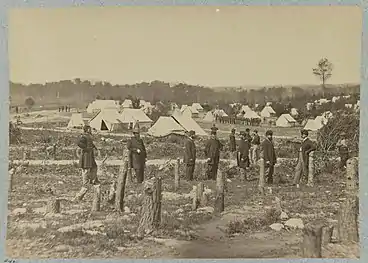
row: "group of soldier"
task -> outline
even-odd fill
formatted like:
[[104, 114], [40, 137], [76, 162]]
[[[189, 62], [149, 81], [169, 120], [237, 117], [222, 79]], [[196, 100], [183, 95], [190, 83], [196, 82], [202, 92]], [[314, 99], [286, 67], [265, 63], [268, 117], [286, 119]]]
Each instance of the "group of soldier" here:
[[[232, 128], [229, 140], [229, 147], [232, 159], [236, 158], [237, 164], [243, 174], [243, 178], [250, 180], [250, 176], [249, 169], [256, 165], [260, 158], [263, 158], [266, 183], [270, 185], [273, 184], [273, 179], [274, 169], [277, 159], [273, 139], [273, 130], [266, 130], [264, 141], [263, 139], [262, 143], [257, 130], [253, 130], [253, 135], [250, 134], [250, 128], [239, 132], [240, 141], [236, 144], [236, 130]], [[97, 148], [94, 144], [91, 134], [91, 128], [88, 124], [83, 127], [84, 132], [78, 142], [78, 147], [82, 149], [79, 161], [80, 168], [82, 169], [82, 188], [74, 199], [81, 200], [87, 192], [89, 184], [98, 185], [99, 181], [97, 177], [97, 165], [95, 159], [94, 153]], [[147, 154], [144, 142], [140, 136], [139, 126], [133, 127], [133, 135], [127, 143], [127, 147], [130, 156], [129, 160], [131, 161], [129, 165], [134, 171], [138, 183], [142, 183], [144, 179], [145, 164], [147, 159]], [[214, 125], [211, 129], [210, 137], [205, 144], [204, 151], [207, 165], [206, 174], [208, 180], [216, 180], [220, 159], [220, 152], [224, 149], [224, 145], [220, 141], [217, 136], [218, 128]], [[301, 132], [301, 142], [298, 155], [298, 162], [295, 171], [295, 176], [293, 181], [293, 185], [298, 185], [303, 177], [307, 179], [309, 163], [309, 154], [316, 150], [316, 146], [308, 137], [308, 131], [303, 129]], [[190, 181], [194, 179], [193, 177], [196, 164], [196, 158], [197, 152], [195, 140], [197, 135], [194, 130], [185, 133], [184, 154], [183, 162], [185, 166], [186, 179]], [[344, 168], [349, 157], [349, 151], [347, 146], [346, 135], [342, 134], [342, 138], [338, 143], [340, 158], [340, 167]]]

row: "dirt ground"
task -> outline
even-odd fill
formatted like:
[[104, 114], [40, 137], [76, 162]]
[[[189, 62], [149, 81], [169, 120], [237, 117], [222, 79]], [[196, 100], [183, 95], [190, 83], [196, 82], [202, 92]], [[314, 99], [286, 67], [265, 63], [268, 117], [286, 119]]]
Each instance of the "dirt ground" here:
[[[138, 225], [141, 188], [135, 184], [127, 186], [125, 213], [121, 214], [114, 212], [112, 206], [105, 203], [101, 212], [91, 213], [91, 192], [87, 195], [84, 201], [77, 203], [69, 201], [80, 188], [80, 179], [78, 173], [66, 166], [56, 167], [28, 167], [28, 173], [18, 173], [14, 180], [14, 189], [10, 194], [7, 239], [7, 257], [16, 258], [170, 258], [300, 258], [301, 229], [293, 229], [273, 230], [268, 226], [280, 220], [269, 215], [264, 211], [272, 211], [275, 197], [280, 198], [282, 208], [290, 217], [301, 218], [304, 224], [318, 220], [336, 220], [337, 212], [344, 193], [343, 174], [326, 174], [318, 176], [315, 188], [306, 187], [296, 188], [288, 185], [286, 181], [272, 187], [272, 193], [262, 197], [257, 192], [257, 180], [243, 182], [239, 178], [228, 176], [224, 213], [217, 215], [213, 213], [215, 181], [204, 181], [205, 186], [209, 189], [210, 197], [208, 206], [200, 208], [196, 211], [191, 211], [190, 191], [197, 182], [187, 182], [182, 178], [180, 191], [174, 192], [172, 173], [165, 172], [163, 184], [162, 224], [155, 236], [141, 239], [134, 234]], [[45, 206], [50, 195], [50, 191], [62, 199], [61, 206], [62, 213], [58, 215], [45, 215]], [[109, 170], [101, 179], [103, 190], [107, 190], [115, 171]], [[90, 225], [67, 232], [60, 232], [60, 228], [82, 223]], [[336, 252], [328, 254], [323, 252], [331, 258], [340, 255]], [[254, 179], [257, 173], [252, 172]]]

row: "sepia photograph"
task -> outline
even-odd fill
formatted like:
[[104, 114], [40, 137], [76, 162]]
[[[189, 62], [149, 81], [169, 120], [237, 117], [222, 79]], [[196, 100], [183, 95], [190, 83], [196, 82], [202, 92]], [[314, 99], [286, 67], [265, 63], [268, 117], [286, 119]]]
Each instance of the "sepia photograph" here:
[[360, 96], [363, 10], [356, 6], [125, 6], [49, 8], [15, 8], [8, 11], [9, 119], [8, 209], [5, 248], [6, 257], [14, 259], [190, 259], [209, 258], [223, 259], [246, 258], [360, 258], [359, 183]]

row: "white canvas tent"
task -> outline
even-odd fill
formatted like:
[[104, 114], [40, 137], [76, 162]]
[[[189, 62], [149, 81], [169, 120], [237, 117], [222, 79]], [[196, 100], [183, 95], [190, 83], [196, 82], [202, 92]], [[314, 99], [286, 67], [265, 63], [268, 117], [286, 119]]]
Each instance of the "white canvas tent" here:
[[163, 137], [167, 136], [171, 134], [178, 134], [182, 135], [185, 133], [185, 129], [180, 125], [177, 123], [173, 117], [161, 116], [156, 122], [148, 131], [148, 135], [155, 137]]
[[245, 119], [261, 119], [261, 118], [257, 113], [252, 110], [245, 112], [244, 116], [242, 117]]
[[271, 106], [265, 106], [261, 112], [260, 113], [261, 117], [268, 118], [272, 116], [272, 115], [276, 113]]
[[240, 111], [241, 112], [245, 111], [243, 112], [246, 113], [249, 111], [252, 111], [250, 107], [247, 105], [243, 105]]
[[226, 117], [228, 116], [224, 110], [220, 109], [216, 109], [213, 114], [215, 116], [222, 117]]
[[325, 117], [321, 116], [317, 116], [315, 119], [316, 124], [317, 123], [321, 123], [323, 127], [326, 123], [327, 125], [328, 119]]
[[282, 114], [276, 121], [276, 126], [279, 127], [292, 127], [296, 125], [296, 120], [289, 114]]
[[94, 101], [88, 105], [87, 109], [87, 113], [95, 113], [102, 110], [117, 110], [119, 107], [117, 102], [113, 100], [96, 100]]
[[153, 121], [144, 113], [142, 109], [138, 109], [126, 108], [122, 110], [121, 114], [121, 118], [120, 118], [122, 123], [125, 124], [131, 125], [137, 122], [137, 124], [138, 122], [140, 127], [145, 127], [149, 128], [151, 125]]
[[319, 123], [314, 120], [316, 119], [308, 119], [308, 120], [305, 126], [304, 127], [305, 131], [306, 130], [316, 131], [323, 127], [322, 123]]
[[91, 128], [95, 129], [98, 131], [114, 131], [121, 130], [122, 128], [122, 121], [121, 116], [118, 112], [117, 110], [102, 110], [94, 117], [89, 121]]
[[199, 113], [200, 112], [203, 111], [203, 107], [198, 103], [194, 103], [192, 104], [192, 108], [196, 109]]
[[196, 132], [196, 135], [201, 136], [207, 136], [207, 133], [200, 127], [196, 121], [189, 117], [188, 117], [181, 115], [172, 115], [172, 116], [178, 124], [179, 124], [187, 131], [188, 131], [192, 130]]
[[215, 122], [215, 117], [211, 111], [207, 112], [207, 113], [203, 119], [203, 123], [204, 122], [210, 123]]
[[133, 106], [132, 101], [129, 99], [125, 99], [121, 106], [123, 108], [132, 108]]
[[82, 128], [84, 125], [85, 124], [82, 117], [82, 113], [73, 113], [67, 126], [68, 129], [77, 128]]

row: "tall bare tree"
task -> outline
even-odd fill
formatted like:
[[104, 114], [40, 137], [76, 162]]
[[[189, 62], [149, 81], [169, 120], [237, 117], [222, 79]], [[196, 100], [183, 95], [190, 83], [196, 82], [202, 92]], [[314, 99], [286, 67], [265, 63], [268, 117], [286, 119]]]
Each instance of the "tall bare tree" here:
[[316, 68], [313, 68], [313, 74], [318, 77], [321, 81], [322, 86], [323, 90], [323, 96], [325, 96], [325, 84], [326, 82], [332, 75], [333, 66], [331, 62], [326, 58], [323, 58], [319, 60], [319, 61]]

